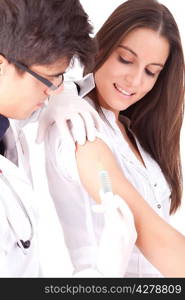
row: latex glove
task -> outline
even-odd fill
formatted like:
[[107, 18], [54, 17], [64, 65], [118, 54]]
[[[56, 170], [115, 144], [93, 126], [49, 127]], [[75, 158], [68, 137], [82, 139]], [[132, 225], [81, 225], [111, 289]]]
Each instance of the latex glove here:
[[98, 278], [103, 277], [124, 277], [132, 251], [136, 241], [137, 235], [134, 223], [134, 219], [132, 213], [127, 205], [123, 199], [117, 195], [113, 195], [112, 193], [105, 193], [100, 192], [100, 196], [103, 203], [95, 205], [92, 208], [95, 213], [100, 213], [104, 215], [105, 223], [98, 247], [97, 254], [97, 259], [96, 266], [87, 268], [77, 272], [72, 277], [81, 277], [85, 278], [90, 277], [94, 277]]
[[102, 275], [106, 277], [124, 277], [125, 272], [127, 268], [128, 264], [137, 236], [135, 227], [134, 220], [132, 213], [128, 206], [122, 198], [117, 195], [113, 195], [112, 193], [101, 193], [100, 196], [101, 196], [102, 204], [95, 205], [92, 209], [96, 212], [103, 213], [105, 218], [105, 224], [100, 240], [98, 251], [97, 268]]
[[74, 140], [80, 144], [84, 144], [86, 140], [93, 141], [95, 138], [97, 128], [99, 131], [101, 124], [101, 120], [97, 112], [93, 108], [90, 104], [88, 104], [85, 100], [78, 96], [77, 87], [73, 82], [64, 82], [64, 90], [59, 94], [51, 97], [48, 104], [47, 108], [42, 111], [39, 117], [39, 123], [36, 141], [37, 143], [41, 143], [44, 140], [48, 127], [55, 122], [61, 135], [61, 139], [65, 145], [75, 148]]

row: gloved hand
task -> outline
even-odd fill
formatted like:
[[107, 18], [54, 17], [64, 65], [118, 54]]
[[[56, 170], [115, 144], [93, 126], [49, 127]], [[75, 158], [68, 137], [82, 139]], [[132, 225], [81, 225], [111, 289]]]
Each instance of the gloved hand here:
[[96, 266], [90, 267], [77, 272], [72, 277], [94, 277], [98, 278], [103, 277], [124, 277], [133, 248], [137, 239], [137, 235], [134, 223], [134, 219], [132, 213], [124, 200], [120, 197], [109, 192], [103, 193], [101, 189], [100, 195], [102, 202], [101, 204], [97, 204], [92, 206], [94, 213], [100, 213], [104, 215], [105, 222], [102, 234], [101, 235], [100, 240], [97, 251], [97, 257]]
[[120, 197], [111, 193], [101, 193], [100, 196], [101, 196], [102, 204], [98, 204], [93, 207], [93, 210], [98, 213], [103, 213], [105, 220], [105, 225], [101, 236], [98, 250], [97, 267], [98, 271], [105, 277], [124, 277], [125, 272], [127, 268], [128, 264], [137, 236], [132, 213], [124, 200]]
[[43, 141], [48, 128], [51, 124], [56, 123], [56, 124], [61, 135], [62, 144], [69, 146], [66, 148], [75, 149], [74, 141], [76, 141], [80, 144], [84, 144], [86, 140], [92, 141], [95, 139], [95, 135], [96, 129], [100, 129], [101, 120], [97, 112], [93, 108], [90, 104], [88, 104], [85, 100], [78, 96], [76, 85], [72, 82], [64, 82], [64, 90], [58, 95], [52, 96], [49, 101], [48, 105], [41, 113], [39, 117], [39, 124], [37, 134], [36, 142], [40, 143]]

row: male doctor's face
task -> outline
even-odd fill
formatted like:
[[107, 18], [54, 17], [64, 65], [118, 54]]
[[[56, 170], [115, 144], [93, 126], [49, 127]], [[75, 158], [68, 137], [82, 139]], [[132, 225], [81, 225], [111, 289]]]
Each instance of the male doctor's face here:
[[134, 30], [127, 35], [99, 69], [95, 73], [95, 80], [97, 93], [100, 105], [114, 112], [117, 116], [121, 110], [125, 110], [130, 106], [144, 97], [153, 87], [160, 73], [164, 66], [169, 54], [169, 42], [157, 32], [156, 32], [151, 29], [143, 28], [139, 28]]
[[[8, 63], [8, 62], [5, 58], [0, 56], [0, 114], [13, 119], [24, 119], [28, 117], [35, 111], [42, 107], [44, 103], [48, 97], [61, 92], [63, 88], [62, 84], [57, 90], [52, 90], [36, 78], [27, 72], [20, 73], [13, 64]], [[53, 64], [49, 65], [34, 65], [30, 67], [31, 70], [53, 83], [54, 85], [58, 86], [59, 82], [61, 79], [61, 74], [65, 72], [65, 71], [68, 66], [68, 60], [65, 58], [59, 60]]]

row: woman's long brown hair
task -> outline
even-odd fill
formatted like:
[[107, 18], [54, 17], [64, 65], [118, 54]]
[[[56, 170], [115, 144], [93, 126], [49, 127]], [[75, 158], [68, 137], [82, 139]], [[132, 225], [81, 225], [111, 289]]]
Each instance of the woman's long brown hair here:
[[[86, 69], [84, 73], [95, 72], [99, 69], [128, 33], [137, 28], [149, 28], [157, 32], [168, 40], [170, 45], [170, 52], [166, 63], [157, 80], [153, 89], [140, 100], [121, 113], [130, 117], [131, 121], [131, 128], [137, 137], [142, 146], [152, 157], [159, 165], [171, 189], [171, 206], [170, 213], [174, 213], [181, 204], [182, 190], [182, 175], [180, 155], [180, 133], [182, 125], [184, 108], [184, 62], [183, 51], [179, 31], [176, 23], [170, 11], [163, 5], [154, 0], [128, 0], [118, 7], [107, 20], [97, 34], [96, 37], [99, 46], [99, 50], [96, 58], [95, 67], [92, 69]], [[96, 108], [100, 107], [96, 98]]]

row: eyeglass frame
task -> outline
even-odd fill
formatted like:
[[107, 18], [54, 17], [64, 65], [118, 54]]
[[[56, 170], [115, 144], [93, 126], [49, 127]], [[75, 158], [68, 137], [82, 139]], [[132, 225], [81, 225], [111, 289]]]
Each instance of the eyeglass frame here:
[[63, 77], [62, 78], [61, 83], [57, 86], [55, 85], [50, 81], [42, 76], [31, 70], [26, 66], [25, 65], [21, 63], [11, 59], [11, 62], [20, 69], [26, 72], [27, 72], [40, 81], [45, 85], [50, 88], [50, 89], [54, 91], [55, 90], [56, 90], [63, 84], [64, 80], [64, 73], [59, 74]]

